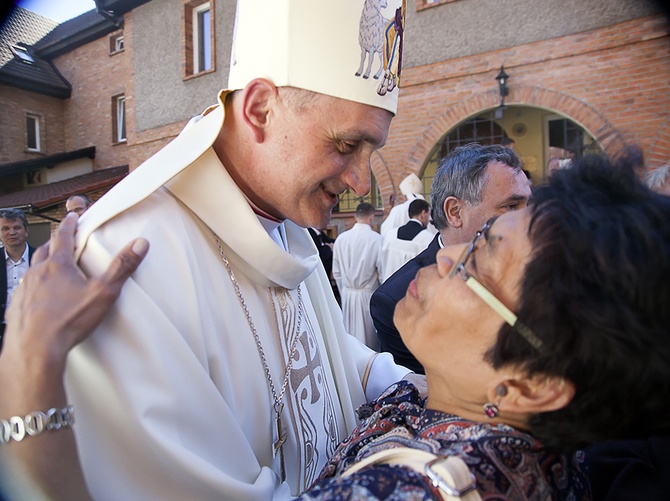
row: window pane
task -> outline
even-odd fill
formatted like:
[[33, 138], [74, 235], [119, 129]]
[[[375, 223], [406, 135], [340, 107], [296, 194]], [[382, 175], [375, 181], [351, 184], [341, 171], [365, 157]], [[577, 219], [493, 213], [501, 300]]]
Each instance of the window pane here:
[[210, 70], [211, 68], [211, 55], [210, 10], [209, 9], [198, 12], [198, 39], [197, 43], [198, 49], [198, 72]]
[[125, 109], [125, 96], [118, 96], [115, 101], [116, 106], [115, 119], [115, 141], [117, 142], [124, 141], [126, 138]]
[[34, 63], [34, 59], [25, 47], [15, 45], [11, 47], [11, 48], [15, 55], [22, 61], [26, 63], [30, 64]]
[[31, 116], [26, 116], [27, 136], [27, 145], [28, 149], [39, 150], [39, 126], [37, 117]]
[[116, 122], [118, 126], [118, 135], [119, 141], [123, 141], [126, 137], [126, 99], [123, 97], [119, 97], [117, 101], [116, 110]]

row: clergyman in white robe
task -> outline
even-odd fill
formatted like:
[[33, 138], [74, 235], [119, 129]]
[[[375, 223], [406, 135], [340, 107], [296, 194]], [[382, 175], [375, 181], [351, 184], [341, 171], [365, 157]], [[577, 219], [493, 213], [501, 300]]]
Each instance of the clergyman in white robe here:
[[390, 232], [395, 229], [406, 224], [409, 220], [409, 206], [412, 201], [419, 199], [425, 200], [424, 196], [419, 193], [406, 193], [406, 201], [398, 205], [393, 206], [385, 220], [382, 223], [380, 227], [380, 234], [384, 237]]
[[380, 263], [382, 239], [381, 235], [373, 230], [369, 224], [356, 222], [351, 229], [340, 234], [334, 243], [333, 268], [333, 275], [341, 295], [344, 324], [346, 330], [374, 350], [379, 350], [379, 343], [370, 313], [370, 298], [380, 284], [381, 263]]
[[[183, 131], [179, 137], [131, 173], [86, 212], [81, 220], [76, 240], [82, 268], [90, 275], [102, 274], [119, 248], [140, 235], [151, 242], [150, 254], [127, 283], [113, 309], [93, 335], [70, 353], [66, 374], [66, 392], [77, 410], [76, 438], [87, 484], [95, 500], [158, 500], [285, 499], [309, 486], [337, 445], [357, 424], [354, 409], [409, 372], [393, 363], [389, 354], [376, 354], [344, 330], [341, 314], [308, 232], [287, 220], [279, 223], [258, 217], [211, 147], [224, 121], [224, 109], [221, 103]], [[280, 482], [281, 454], [273, 455], [273, 443], [277, 440], [272, 396], [249, 320], [260, 340], [278, 394], [294, 342], [293, 368], [287, 383], [281, 416], [287, 437], [283, 450], [286, 466], [286, 482]], [[250, 316], [246, 317], [223, 257], [227, 258]], [[297, 313], [303, 310], [300, 330], [296, 333]]]

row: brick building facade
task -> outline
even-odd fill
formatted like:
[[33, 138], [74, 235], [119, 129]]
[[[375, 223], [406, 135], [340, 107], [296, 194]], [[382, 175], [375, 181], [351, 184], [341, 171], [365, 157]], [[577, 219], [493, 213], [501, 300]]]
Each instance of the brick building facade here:
[[[93, 10], [59, 25], [21, 8], [16, 8], [1, 29], [5, 49], [15, 51], [15, 46], [25, 46], [29, 59], [4, 56], [0, 70], [0, 123], [3, 133], [0, 143], [0, 207], [17, 207], [26, 211], [31, 228], [29, 240], [32, 245], [44, 243], [65, 213], [65, 202], [71, 194], [86, 193], [95, 201], [128, 172], [128, 141], [114, 136], [115, 116], [115, 99], [126, 94], [126, 86], [132, 83], [132, 60], [123, 49], [123, 20], [108, 20]], [[37, 122], [36, 130], [26, 123], [28, 116]], [[112, 43], [120, 38], [121, 44]], [[31, 132], [37, 139], [29, 138]]]

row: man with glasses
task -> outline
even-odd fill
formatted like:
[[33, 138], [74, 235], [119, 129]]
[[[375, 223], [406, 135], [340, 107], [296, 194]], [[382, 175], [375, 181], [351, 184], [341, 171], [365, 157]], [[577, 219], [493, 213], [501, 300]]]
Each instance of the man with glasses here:
[[472, 143], [457, 148], [441, 161], [436, 172], [431, 191], [431, 207], [433, 223], [439, 232], [425, 250], [401, 268], [381, 285], [373, 295], [371, 301], [371, 313], [380, 342], [381, 350], [392, 353], [396, 362], [407, 367], [420, 374], [424, 373], [423, 367], [405, 346], [393, 322], [393, 316], [397, 302], [404, 296], [411, 281], [420, 268], [436, 263], [437, 251], [444, 246], [469, 242], [473, 236], [491, 217], [513, 210], [525, 208], [532, 193], [521, 167], [521, 162], [514, 150], [498, 145], [481, 145]]
[[66, 202], [66, 209], [67, 213], [74, 212], [80, 216], [93, 204], [89, 196], [85, 194], [76, 194], [71, 196], [70, 196]]

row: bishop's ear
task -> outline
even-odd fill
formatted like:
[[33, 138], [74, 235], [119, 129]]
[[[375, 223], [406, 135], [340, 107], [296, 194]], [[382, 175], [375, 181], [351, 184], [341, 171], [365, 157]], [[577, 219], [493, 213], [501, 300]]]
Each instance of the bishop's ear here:
[[243, 94], [243, 122], [249, 129], [255, 141], [261, 143], [264, 141], [271, 114], [272, 105], [276, 102], [278, 95], [278, 89], [272, 82], [266, 79], [254, 79], [245, 88]]

